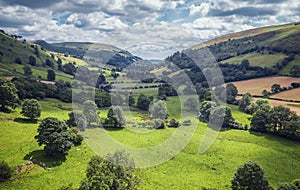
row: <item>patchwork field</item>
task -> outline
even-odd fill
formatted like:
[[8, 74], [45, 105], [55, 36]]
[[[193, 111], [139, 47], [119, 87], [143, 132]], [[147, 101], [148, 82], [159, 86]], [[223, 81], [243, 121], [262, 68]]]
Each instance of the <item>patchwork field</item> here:
[[238, 89], [238, 93], [241, 94], [249, 93], [252, 95], [257, 95], [262, 96], [262, 91], [265, 90], [270, 91], [271, 89], [272, 84], [280, 84], [282, 88], [283, 87], [287, 87], [291, 85], [290, 84], [294, 82], [299, 83], [300, 83], [300, 78], [290, 77], [269, 77], [267, 78], [262, 78], [246, 80], [242, 81], [234, 82], [233, 83]]

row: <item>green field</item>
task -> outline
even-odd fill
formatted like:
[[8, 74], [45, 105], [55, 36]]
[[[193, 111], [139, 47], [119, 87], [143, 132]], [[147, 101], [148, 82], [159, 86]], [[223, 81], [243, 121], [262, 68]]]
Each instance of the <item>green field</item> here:
[[[232, 130], [221, 132], [210, 149], [206, 152], [202, 154], [199, 153], [199, 146], [207, 128], [205, 123], [199, 123], [196, 131], [192, 139], [185, 149], [169, 161], [154, 167], [142, 169], [135, 171], [142, 181], [141, 189], [201, 189], [201, 187], [214, 187], [220, 189], [230, 189], [230, 182], [238, 166], [247, 161], [254, 160], [258, 162], [265, 170], [266, 175], [270, 183], [276, 188], [280, 182], [287, 182], [299, 177], [298, 172], [300, 169], [300, 144], [295, 142], [270, 135], [255, 134], [251, 134], [247, 131]], [[10, 121], [7, 118], [20, 118], [20, 108], [17, 108], [15, 112], [9, 114], [1, 113], [0, 118], [6, 118], [0, 121], [1, 125], [0, 142], [2, 145], [0, 149], [0, 160], [6, 160], [15, 170], [19, 164], [28, 162], [31, 155], [39, 161], [45, 162], [52, 168], [49, 172], [37, 165], [24, 173], [16, 175], [8, 182], [0, 183], [0, 189], [50, 189], [56, 189], [61, 186], [72, 182], [75, 186], [79, 186], [81, 180], [84, 176], [87, 163], [90, 157], [95, 154], [85, 142], [80, 146], [71, 149], [65, 160], [50, 160], [44, 157], [42, 153], [42, 149], [33, 138], [36, 134], [38, 124], [22, 122], [22, 120]], [[149, 147], [154, 146], [167, 139], [173, 134], [176, 129], [170, 128], [162, 130], [152, 130], [142, 134], [125, 129], [121, 130], [107, 130], [106, 132], [114, 139], [123, 144], [133, 147]], [[42, 111], [42, 118], [49, 117], [56, 117], [62, 120], [66, 120], [68, 112], [57, 108], [57, 104], [61, 104], [64, 107], [70, 108], [71, 104], [63, 103], [57, 100], [49, 99], [41, 101]], [[170, 118], [179, 118], [178, 110], [180, 110], [179, 99], [175, 97], [170, 97], [167, 101], [167, 106], [169, 110]], [[239, 112], [236, 106], [231, 106], [233, 115], [236, 119], [244, 124], [249, 124], [249, 115]], [[97, 133], [98, 128], [87, 129], [86, 135], [93, 133]], [[107, 109], [100, 110], [101, 117], [105, 117]], [[133, 116], [138, 120], [141, 114], [137, 112], [133, 112]], [[56, 165], [52, 164], [56, 161]]]
[[300, 65], [300, 56], [298, 55], [296, 55], [294, 60], [292, 61], [280, 71], [280, 74], [289, 74], [289, 72], [294, 65]]
[[286, 56], [286, 55], [281, 53], [273, 54], [268, 54], [266, 51], [263, 55], [258, 53], [251, 53], [234, 57], [223, 61], [221, 62], [226, 63], [235, 64], [239, 64], [243, 61], [241, 60], [248, 59], [249, 61], [251, 66], [270, 67], [271, 67], [277, 63], [281, 62]]

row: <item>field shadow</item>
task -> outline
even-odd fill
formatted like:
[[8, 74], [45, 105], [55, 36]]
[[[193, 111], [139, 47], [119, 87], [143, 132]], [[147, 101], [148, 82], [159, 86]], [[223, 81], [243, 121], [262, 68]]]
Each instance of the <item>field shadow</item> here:
[[14, 121], [19, 123], [30, 124], [35, 124], [39, 121], [37, 119], [33, 119], [33, 120], [26, 118], [15, 118]]
[[29, 160], [36, 164], [37, 164], [45, 168], [52, 168], [60, 165], [67, 160], [65, 156], [58, 157], [60, 158], [49, 157], [45, 155], [43, 150], [34, 150], [25, 155], [23, 159], [25, 160]]
[[254, 135], [260, 137], [264, 137], [264, 138], [269, 140], [272, 141], [279, 142], [284, 145], [287, 146], [293, 146], [293, 143], [300, 143], [300, 141], [296, 139], [290, 138], [289, 138], [282, 136], [270, 133], [263, 133], [254, 131], [250, 131], [249, 129], [249, 133], [252, 135]]

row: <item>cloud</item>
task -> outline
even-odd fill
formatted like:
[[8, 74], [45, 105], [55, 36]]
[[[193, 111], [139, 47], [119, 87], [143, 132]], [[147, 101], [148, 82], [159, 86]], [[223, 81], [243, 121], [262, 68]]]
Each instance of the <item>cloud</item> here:
[[87, 41], [111, 44], [124, 49], [128, 48], [141, 57], [151, 58], [163, 58], [171, 54], [175, 51], [190, 47], [200, 42], [223, 35], [228, 33], [240, 31], [256, 27], [300, 21], [300, 2], [295, 0], [256, 0], [252, 1], [248, 0], [208, 0], [202, 1], [198, 0], [188, 1], [180, 0], [176, 1], [172, 0], [82, 0], [65, 0], [61, 1], [55, 0], [36, 1], [22, 0], [0, 0], [0, 20], [1, 26], [5, 31], [21, 35], [30, 40], [43, 39], [50, 42], [69, 41]]
[[248, 7], [241, 7], [243, 8], [239, 8], [231, 10], [225, 11], [218, 9], [211, 9], [208, 13], [209, 16], [220, 16], [225, 17], [223, 16], [239, 15], [251, 17], [258, 16], [273, 15], [277, 13], [277, 11], [266, 8]]

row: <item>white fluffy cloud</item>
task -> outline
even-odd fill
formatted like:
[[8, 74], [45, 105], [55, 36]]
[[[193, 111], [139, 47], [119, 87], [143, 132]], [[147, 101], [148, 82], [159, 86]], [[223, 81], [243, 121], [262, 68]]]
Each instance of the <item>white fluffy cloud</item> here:
[[163, 58], [178, 50], [190, 47], [202, 41], [217, 37], [221, 35], [257, 27], [276, 24], [299, 21], [300, 17], [299, 10], [300, 2], [295, 0], [222, 0], [218, 1], [208, 0], [203, 1], [165, 0], [75, 0], [53, 1], [47, 0], [42, 3], [35, 1], [30, 2], [21, 0], [0, 0], [0, 19], [1, 27], [8, 32], [19, 34], [30, 40], [43, 39], [50, 42], [67, 41], [87, 41], [111, 44], [121, 48], [127, 49], [140, 56], [147, 58]]

